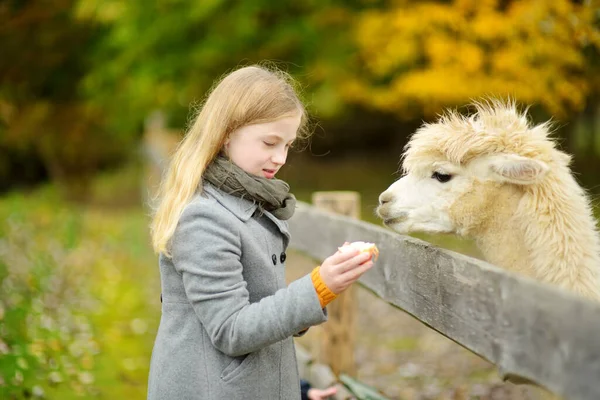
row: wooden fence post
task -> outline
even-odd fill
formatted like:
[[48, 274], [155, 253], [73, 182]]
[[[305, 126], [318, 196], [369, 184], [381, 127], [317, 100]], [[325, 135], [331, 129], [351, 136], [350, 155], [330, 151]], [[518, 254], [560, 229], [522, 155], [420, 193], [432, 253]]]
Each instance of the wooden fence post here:
[[[354, 357], [355, 341], [355, 324], [357, 309], [355, 288], [351, 286], [337, 297], [334, 301], [327, 306], [328, 314], [328, 322], [322, 325], [323, 331], [318, 358], [320, 362], [330, 366], [336, 377], [343, 373], [353, 376], [357, 375]], [[356, 192], [344, 191], [334, 191], [330, 192], [315, 192], [312, 196], [313, 205], [320, 209], [358, 219], [360, 218], [360, 194]]]

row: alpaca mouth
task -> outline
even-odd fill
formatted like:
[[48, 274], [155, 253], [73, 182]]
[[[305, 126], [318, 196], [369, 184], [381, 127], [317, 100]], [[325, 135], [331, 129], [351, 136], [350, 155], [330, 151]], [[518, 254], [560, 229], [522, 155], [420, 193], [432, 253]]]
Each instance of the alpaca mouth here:
[[403, 211], [398, 213], [392, 218], [383, 218], [383, 221], [384, 225], [388, 226], [401, 223], [407, 220], [408, 218], [408, 213], [407, 211]]
[[391, 212], [391, 208], [389, 204], [383, 204], [378, 207], [375, 211], [377, 216], [383, 220], [384, 225], [388, 226], [402, 222], [408, 218], [408, 211], [397, 211]]
[[390, 219], [387, 219], [383, 221], [384, 225], [389, 226], [393, 225], [398, 224], [405, 221], [407, 219], [405, 218], [394, 218]]

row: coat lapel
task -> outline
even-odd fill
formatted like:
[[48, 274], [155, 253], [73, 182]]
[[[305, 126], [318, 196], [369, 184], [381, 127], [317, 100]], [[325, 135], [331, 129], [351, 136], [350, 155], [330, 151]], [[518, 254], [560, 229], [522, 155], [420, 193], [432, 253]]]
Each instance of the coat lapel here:
[[212, 197], [241, 220], [245, 222], [249, 220], [258, 207], [258, 206], [251, 201], [230, 195], [223, 192], [212, 185], [207, 183], [203, 186], [204, 191]]
[[284, 247], [287, 248], [289, 242], [291, 237], [289, 231], [287, 222], [280, 220], [274, 216], [274, 215], [267, 211], [264, 211], [264, 215], [270, 219], [278, 228], [280, 232], [284, 235]]
[[[230, 195], [225, 193], [208, 183], [203, 186], [203, 190], [240, 219], [245, 222], [249, 220], [258, 207], [255, 203], [249, 200]], [[284, 243], [286, 248], [290, 240], [290, 235], [287, 222], [280, 220], [268, 211], [263, 211], [263, 214], [273, 222], [284, 236]]]

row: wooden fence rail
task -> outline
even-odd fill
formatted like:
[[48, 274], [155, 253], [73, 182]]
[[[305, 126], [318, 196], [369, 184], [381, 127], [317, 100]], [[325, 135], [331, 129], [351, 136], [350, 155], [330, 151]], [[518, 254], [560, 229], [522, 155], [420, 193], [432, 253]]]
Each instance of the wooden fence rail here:
[[496, 365], [504, 378], [520, 379], [533, 382], [567, 399], [582, 400], [600, 400], [600, 305], [559, 290], [507, 272], [487, 263], [435, 247], [425, 242], [398, 234], [365, 222], [319, 210], [301, 202], [296, 213], [290, 221], [292, 237], [291, 247], [317, 259], [323, 259], [345, 241], [367, 241], [376, 243], [380, 251], [380, 257], [375, 267], [361, 278], [360, 283], [383, 300], [407, 312], [434, 330]]

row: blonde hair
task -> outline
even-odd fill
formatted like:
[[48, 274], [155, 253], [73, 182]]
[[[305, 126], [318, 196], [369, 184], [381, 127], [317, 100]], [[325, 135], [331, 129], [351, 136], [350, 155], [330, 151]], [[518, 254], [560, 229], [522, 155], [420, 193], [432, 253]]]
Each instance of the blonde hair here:
[[205, 169], [220, 152], [230, 134], [241, 126], [268, 122], [295, 115], [300, 112], [302, 116], [298, 136], [302, 137], [306, 136], [306, 114], [304, 106], [296, 94], [295, 83], [288, 74], [275, 68], [254, 65], [238, 69], [226, 75], [214, 86], [173, 156], [166, 174], [161, 183], [158, 194], [160, 201], [153, 218], [151, 225], [152, 242], [155, 252], [170, 256], [169, 244], [185, 207], [196, 193], [201, 191], [201, 182]]

